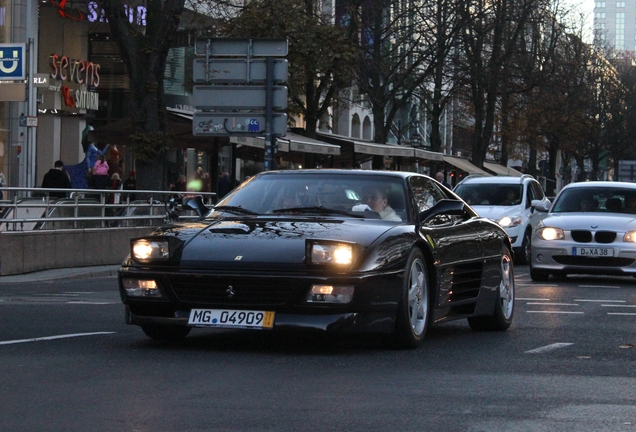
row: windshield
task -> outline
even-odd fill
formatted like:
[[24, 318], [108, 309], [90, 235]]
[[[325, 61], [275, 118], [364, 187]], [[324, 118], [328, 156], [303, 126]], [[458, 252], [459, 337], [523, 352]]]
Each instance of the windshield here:
[[319, 214], [323, 215], [334, 214], [345, 215], [349, 214], [353, 217], [363, 217], [378, 218], [394, 221], [406, 221], [406, 197], [404, 180], [397, 177], [330, 173], [296, 173], [282, 172], [256, 176], [241, 185], [231, 194], [218, 203], [216, 207], [222, 212], [224, 207], [230, 211], [230, 207], [240, 208], [259, 214]]
[[458, 185], [454, 192], [470, 205], [512, 206], [520, 204], [523, 192], [523, 186], [519, 184], [510, 184], [474, 183], [472, 184], [462, 184]]
[[611, 187], [593, 187], [589, 188], [576, 188], [564, 189], [557, 198], [551, 211], [553, 213], [586, 212], [621, 213], [636, 214], [636, 189], [627, 189]]

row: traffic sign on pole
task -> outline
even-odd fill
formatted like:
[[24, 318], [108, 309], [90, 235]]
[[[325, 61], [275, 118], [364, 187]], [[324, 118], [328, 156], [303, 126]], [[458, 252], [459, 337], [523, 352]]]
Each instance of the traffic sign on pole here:
[[[194, 59], [193, 68], [193, 81], [196, 83], [242, 83], [263, 84], [266, 80], [266, 62], [265, 58], [257, 58], [250, 61], [246, 59], [226, 58], [210, 58], [209, 62], [205, 59]], [[273, 65], [274, 69], [273, 74], [274, 83], [283, 83], [287, 81], [288, 75], [288, 61], [285, 59], [275, 59]]]
[[[194, 86], [193, 93], [193, 104], [195, 108], [205, 110], [265, 110], [266, 106], [266, 86], [209, 85], [211, 86]], [[287, 87], [283, 86], [274, 86], [273, 91], [272, 109], [277, 110], [286, 110], [288, 93]]]
[[[198, 136], [262, 136], [266, 129], [266, 119], [265, 114], [239, 113], [217, 113], [195, 112], [193, 116], [193, 135]], [[283, 113], [275, 113], [273, 120], [273, 134], [280, 136], [286, 135], [287, 125], [287, 114]]]
[[272, 57], [283, 57], [288, 55], [288, 43], [287, 39], [281, 38], [274, 38], [270, 39], [264, 38], [253, 39], [237, 38], [198, 38], [195, 43], [195, 55], [200, 56], [233, 56]]

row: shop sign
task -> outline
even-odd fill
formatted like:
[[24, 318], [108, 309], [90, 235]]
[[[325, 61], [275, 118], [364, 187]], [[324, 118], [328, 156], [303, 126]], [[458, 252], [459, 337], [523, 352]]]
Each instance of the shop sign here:
[[49, 59], [49, 63], [52, 70], [50, 76], [54, 79], [58, 79], [65, 81], [74, 82], [80, 84], [85, 84], [90, 87], [98, 87], [100, 78], [99, 73], [100, 65], [88, 61], [72, 59], [66, 56], [61, 56], [57, 54], [52, 54]]
[[61, 17], [77, 21], [83, 20], [84, 16], [78, 9], [67, 9], [66, 6], [67, 0], [50, 0], [50, 2], [58, 11]]
[[83, 109], [98, 110], [99, 98], [99, 94], [95, 92], [91, 92], [83, 90], [73, 90], [66, 86], [61, 86], [60, 92], [64, 105], [70, 108]]
[[[146, 15], [147, 11], [145, 6], [132, 6], [124, 5], [125, 12], [128, 16], [130, 23], [142, 26], [146, 26]], [[99, 7], [98, 3], [94, 1], [88, 2], [88, 11], [87, 20], [90, 22], [109, 22], [105, 16], [105, 11]]]
[[12, 43], [10, 44], [0, 44], [0, 80], [22, 80], [26, 78], [25, 56], [26, 50], [26, 45], [23, 43]]

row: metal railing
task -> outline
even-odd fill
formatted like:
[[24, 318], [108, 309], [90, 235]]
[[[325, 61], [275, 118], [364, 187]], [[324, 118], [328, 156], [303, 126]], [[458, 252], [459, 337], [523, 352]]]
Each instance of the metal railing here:
[[[6, 199], [0, 200], [0, 231], [19, 231], [98, 228], [141, 226], [157, 226], [169, 221], [170, 212], [177, 212], [180, 219], [198, 219], [196, 212], [180, 210], [177, 204], [183, 196], [202, 195], [206, 206], [213, 206], [216, 201], [216, 193], [202, 192], [187, 192], [140, 190], [80, 189], [54, 189], [4, 187], [0, 189]], [[49, 194], [58, 192], [67, 194], [67, 198], [53, 197]], [[136, 197], [143, 197], [143, 199], [132, 199]]]

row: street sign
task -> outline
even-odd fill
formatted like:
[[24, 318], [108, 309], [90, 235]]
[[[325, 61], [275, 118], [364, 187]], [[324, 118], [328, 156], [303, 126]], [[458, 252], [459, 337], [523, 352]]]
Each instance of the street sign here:
[[26, 44], [22, 43], [8, 43], [6, 44], [0, 44], [0, 80], [22, 80], [26, 78]]
[[[192, 96], [194, 108], [208, 110], [266, 110], [266, 86], [259, 86], [213, 85], [211, 86], [194, 86]], [[288, 91], [286, 86], [273, 86], [272, 110], [283, 110], [287, 108], [287, 103]]]
[[279, 38], [273, 39], [258, 38], [260, 39], [224, 38], [201, 38], [196, 40], [195, 45], [195, 55], [200, 56], [205, 56], [207, 50], [210, 56], [240, 56], [244, 57], [248, 56], [253, 57], [285, 57], [288, 53], [288, 40]]
[[[265, 58], [252, 59], [248, 63], [247, 59], [223, 58], [209, 58], [210, 61], [206, 68], [206, 59], [196, 58], [193, 64], [193, 81], [196, 83], [246, 83], [261, 84], [266, 82], [266, 62]], [[273, 63], [273, 79], [275, 83], [283, 83], [287, 81], [288, 73], [288, 61], [285, 59], [275, 59]]]
[[[265, 114], [239, 113], [217, 113], [195, 112], [193, 115], [193, 135], [198, 136], [248, 136], [252, 135], [257, 136], [261, 135], [265, 132], [266, 124]], [[273, 119], [272, 134], [278, 136], [282, 136], [286, 135], [287, 127], [287, 114], [283, 113], [275, 113]]]

